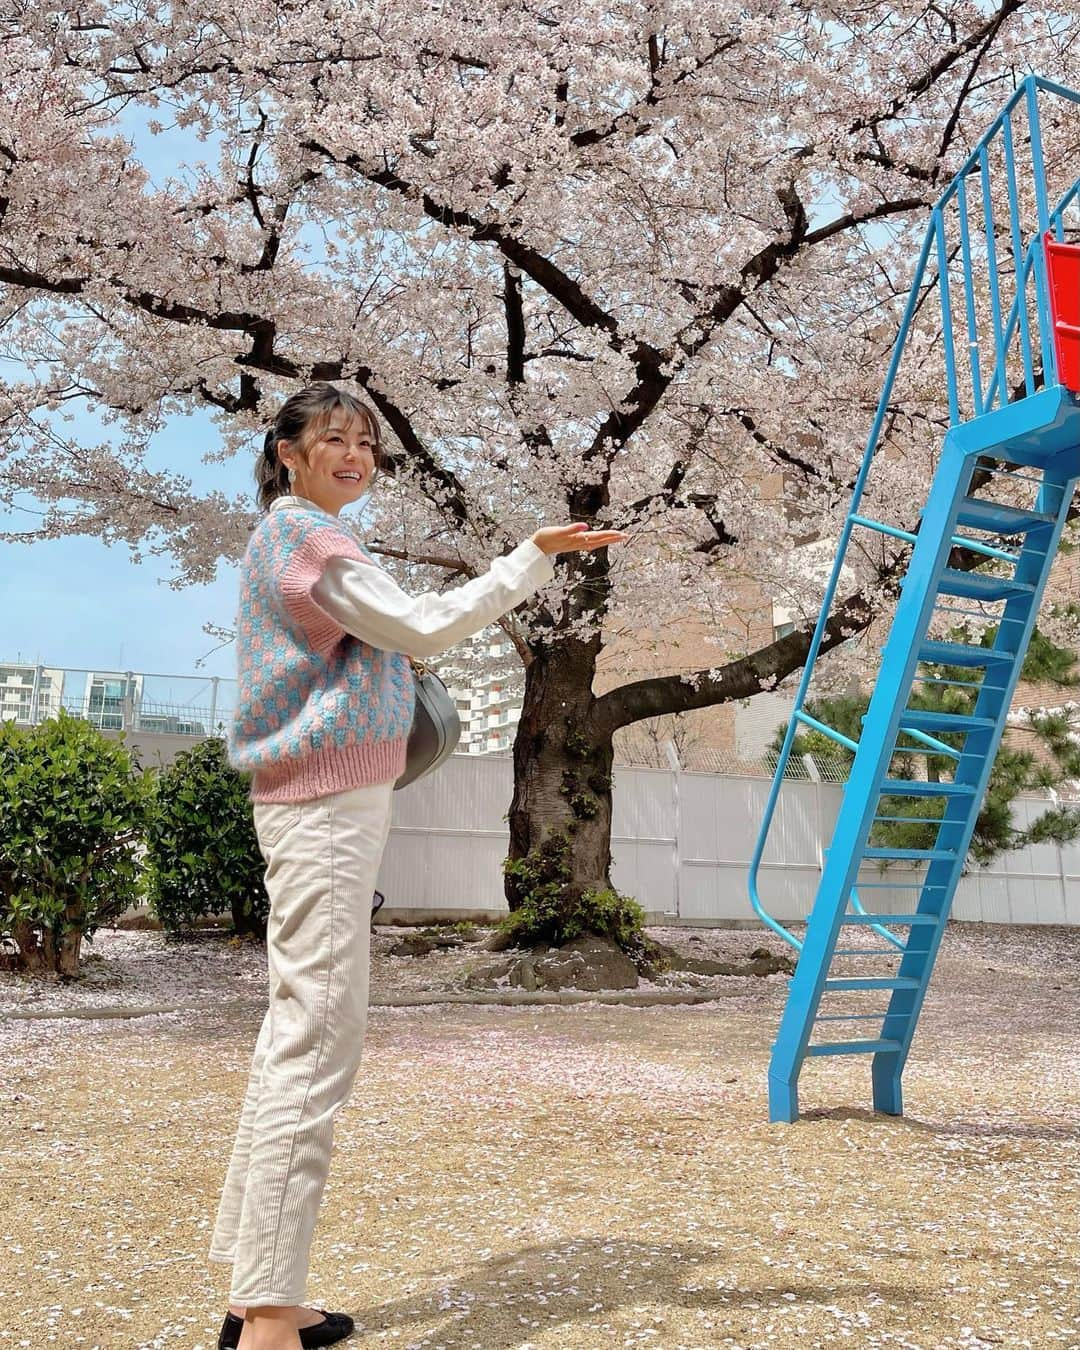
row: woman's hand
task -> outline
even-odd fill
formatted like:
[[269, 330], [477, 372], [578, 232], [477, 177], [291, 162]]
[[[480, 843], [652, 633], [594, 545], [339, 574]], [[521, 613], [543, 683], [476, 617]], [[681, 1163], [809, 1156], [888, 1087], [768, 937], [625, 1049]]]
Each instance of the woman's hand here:
[[532, 541], [545, 553], [550, 555], [574, 551], [590, 551], [624, 541], [628, 537], [626, 533], [618, 530], [590, 530], [586, 522], [578, 522], [564, 526], [540, 528], [532, 537]]

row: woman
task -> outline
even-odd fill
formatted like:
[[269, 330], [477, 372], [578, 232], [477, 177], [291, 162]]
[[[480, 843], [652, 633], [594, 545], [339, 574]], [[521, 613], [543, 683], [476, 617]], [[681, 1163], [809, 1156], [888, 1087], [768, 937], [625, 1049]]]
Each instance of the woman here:
[[363, 496], [378, 465], [380, 434], [375, 416], [362, 402], [328, 384], [315, 384], [288, 398], [267, 435], [257, 474], [264, 516], [253, 532], [243, 561], [238, 629], [239, 701], [230, 736], [230, 761], [252, 775], [255, 828], [267, 866], [269, 1005], [257, 1042], [209, 1259], [233, 1265], [230, 1303], [218, 1349], [287, 1350], [332, 1344], [352, 1332], [351, 1318], [302, 1306], [310, 1246], [330, 1160], [333, 1115], [348, 1097], [357, 1070], [366, 1025], [371, 901], [390, 824], [392, 789], [402, 771], [414, 707], [409, 657], [428, 658], [490, 624], [553, 578], [552, 554], [605, 547], [626, 538], [619, 531], [590, 531], [582, 524], [540, 529], [481, 576], [445, 593], [408, 597], [337, 518], [342, 508]]

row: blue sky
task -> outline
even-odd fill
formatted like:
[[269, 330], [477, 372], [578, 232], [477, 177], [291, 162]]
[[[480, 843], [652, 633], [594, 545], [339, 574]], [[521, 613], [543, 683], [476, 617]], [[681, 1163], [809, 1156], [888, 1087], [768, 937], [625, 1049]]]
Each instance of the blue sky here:
[[[0, 661], [21, 660], [66, 667], [188, 674], [218, 643], [201, 630], [207, 621], [231, 627], [236, 603], [236, 571], [233, 565], [220, 564], [213, 583], [176, 590], [167, 585], [174, 571], [168, 557], [148, 557], [140, 564], [133, 564], [127, 545], [108, 546], [99, 540], [74, 537], [24, 545], [4, 544], [0, 569]], [[229, 494], [252, 491], [251, 463], [238, 458], [224, 464], [202, 465], [200, 455], [218, 446], [209, 417], [176, 418], [154, 443], [154, 462], [170, 461], [201, 490], [217, 487]], [[121, 121], [156, 183], [181, 171], [185, 163], [217, 158], [214, 144], [200, 143], [192, 133], [173, 128], [151, 137], [136, 110], [130, 110]], [[232, 676], [233, 652], [227, 647], [207, 658], [199, 673]], [[34, 527], [33, 515], [0, 512], [0, 526], [20, 530]], [[96, 442], [102, 430], [93, 418], [84, 416], [65, 431], [83, 431]]]
[[[167, 584], [176, 571], [169, 557], [149, 557], [135, 565], [126, 544], [107, 545], [98, 539], [75, 537], [24, 544], [4, 544], [0, 586], [0, 661], [24, 660], [52, 666], [194, 674], [197, 662], [219, 644], [201, 630], [207, 621], [231, 627], [236, 603], [236, 570], [234, 564], [220, 564], [213, 583], [174, 590]], [[206, 443], [208, 418], [176, 419], [158, 441], [155, 458], [171, 454], [199, 489], [219, 487], [230, 493], [251, 491], [250, 463], [238, 459], [224, 465], [202, 465], [191, 444]], [[228, 646], [207, 659], [200, 672], [225, 676], [233, 675], [233, 654]], [[18, 512], [0, 516], [4, 528], [31, 528], [35, 518]], [[87, 434], [96, 440], [98, 429], [86, 419]]]

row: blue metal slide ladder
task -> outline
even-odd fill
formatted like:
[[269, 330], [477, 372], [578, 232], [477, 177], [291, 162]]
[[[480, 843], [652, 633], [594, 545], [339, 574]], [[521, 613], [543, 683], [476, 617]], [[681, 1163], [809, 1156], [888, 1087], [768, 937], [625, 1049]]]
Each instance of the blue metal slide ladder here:
[[[1060, 360], [1080, 299], [1062, 295], [1048, 271], [1049, 248], [1069, 262], [1070, 246], [1064, 243], [1066, 213], [1080, 205], [1080, 178], [1049, 209], [1039, 126], [1040, 99], [1051, 97], [1070, 111], [1080, 104], [1080, 94], [1031, 76], [1008, 101], [934, 209], [780, 756], [750, 870], [750, 900], [762, 920], [800, 952], [769, 1067], [770, 1119], [797, 1120], [799, 1074], [807, 1057], [869, 1054], [875, 1110], [902, 1114], [901, 1079], [946, 923], [1080, 470], [1080, 402], [1058, 373], [1075, 365], [1075, 352]], [[807, 693], [832, 608], [849, 541], [855, 531], [874, 531], [911, 548], [896, 610], [858, 743], [827, 726], [806, 712]], [[919, 524], [910, 530], [873, 519], [859, 510], [912, 321], [929, 294], [937, 293], [950, 422]], [[854, 759], [803, 940], [767, 914], [759, 894], [758, 875], [795, 735], [810, 726], [853, 751]], [[920, 689], [960, 683], [966, 696], [963, 712], [930, 711], [918, 706]], [[920, 847], [891, 846], [874, 827], [900, 821], [924, 826]], [[990, 164], [1002, 163], [1008, 218], [995, 226]], [[949, 758], [953, 776], [939, 779], [916, 769], [920, 755]], [[1030, 152], [1030, 181], [1019, 182], [1016, 120]], [[957, 371], [955, 326], [965, 335], [970, 367]], [[973, 238], [971, 193], [980, 189], [982, 232]], [[1025, 231], [1021, 202], [1034, 200], [1037, 227]], [[901, 914], [872, 903], [895, 904], [897, 894], [910, 897]], [[978, 262], [986, 273], [987, 295], [976, 293]], [[964, 634], [970, 626], [988, 632], [985, 644]], [[998, 262], [999, 240], [1011, 255], [1011, 268]], [[989, 314], [991, 334], [980, 332], [977, 314]], [[954, 315], [953, 294], [963, 296], [962, 314]], [[1011, 304], [1000, 283], [1010, 279]]]

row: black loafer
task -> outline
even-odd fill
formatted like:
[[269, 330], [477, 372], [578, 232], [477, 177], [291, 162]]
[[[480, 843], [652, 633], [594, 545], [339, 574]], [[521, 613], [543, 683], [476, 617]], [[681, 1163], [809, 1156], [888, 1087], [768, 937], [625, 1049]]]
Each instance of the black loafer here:
[[[300, 1329], [299, 1333], [301, 1344], [305, 1350], [312, 1350], [331, 1345], [349, 1336], [355, 1328], [354, 1319], [343, 1313], [332, 1313], [319, 1309], [326, 1320], [318, 1324]], [[243, 1320], [227, 1312], [218, 1339], [218, 1350], [236, 1350], [243, 1326]]]

